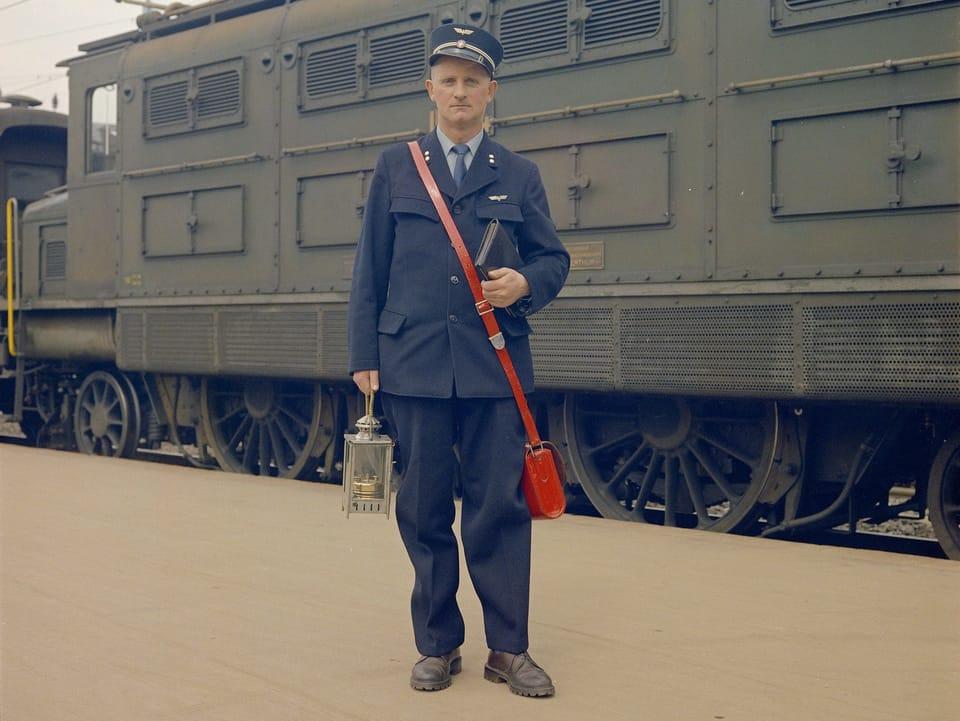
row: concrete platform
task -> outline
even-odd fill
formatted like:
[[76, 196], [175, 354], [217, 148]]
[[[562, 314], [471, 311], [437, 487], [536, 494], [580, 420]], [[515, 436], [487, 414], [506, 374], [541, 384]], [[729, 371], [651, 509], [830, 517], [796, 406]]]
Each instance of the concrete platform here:
[[460, 595], [468, 629], [463, 672], [446, 691], [428, 694], [408, 688], [409, 667], [416, 658], [407, 608], [413, 574], [392, 519], [342, 516], [336, 487], [0, 445], [0, 717], [5, 721], [264, 721], [566, 719], [953, 721], [960, 720], [960, 562], [725, 536], [578, 517], [535, 524], [531, 653], [553, 675], [559, 692], [553, 699], [524, 699], [481, 679], [485, 653], [479, 605], [465, 573]]

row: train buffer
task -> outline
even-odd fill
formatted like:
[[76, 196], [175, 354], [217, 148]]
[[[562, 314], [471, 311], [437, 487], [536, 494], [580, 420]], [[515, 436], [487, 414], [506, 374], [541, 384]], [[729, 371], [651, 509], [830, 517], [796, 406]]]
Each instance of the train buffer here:
[[463, 568], [460, 598], [467, 626], [463, 671], [450, 689], [432, 694], [413, 692], [406, 683], [415, 657], [408, 613], [412, 572], [393, 522], [376, 517], [343, 518], [338, 486], [241, 475], [0, 445], [0, 539], [2, 568], [0, 717], [8, 721], [223, 719], [330, 721], [347, 720], [617, 719], [957, 721], [960, 711], [960, 564], [944, 560], [688, 531], [575, 516], [535, 523], [531, 613], [532, 654], [555, 676], [557, 697], [525, 700], [481, 678], [485, 649], [479, 605]]

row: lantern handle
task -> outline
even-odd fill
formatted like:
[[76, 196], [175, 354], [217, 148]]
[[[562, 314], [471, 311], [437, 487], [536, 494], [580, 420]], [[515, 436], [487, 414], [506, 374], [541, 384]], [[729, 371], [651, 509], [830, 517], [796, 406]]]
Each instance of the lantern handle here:
[[372, 417], [374, 410], [374, 399], [375, 391], [371, 390], [369, 394], [365, 393], [366, 409], [366, 415]]

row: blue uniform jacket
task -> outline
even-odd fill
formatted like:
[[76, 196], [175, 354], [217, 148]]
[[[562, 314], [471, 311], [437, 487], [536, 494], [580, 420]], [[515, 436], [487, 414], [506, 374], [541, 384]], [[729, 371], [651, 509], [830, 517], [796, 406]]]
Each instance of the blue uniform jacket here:
[[[487, 337], [460, 264], [404, 142], [383, 151], [371, 181], [354, 267], [349, 309], [348, 340], [350, 371], [379, 369], [381, 390], [398, 395], [439, 398], [458, 397], [508, 397], [512, 394], [494, 350]], [[569, 270], [569, 256], [555, 232], [538, 166], [484, 136], [458, 192], [435, 131], [417, 141], [429, 158], [428, 164], [473, 258], [488, 222], [497, 217], [513, 236], [524, 264], [520, 270], [529, 282], [531, 299], [524, 309], [526, 316], [548, 304], [560, 291]], [[532, 332], [525, 317], [512, 317], [499, 308], [495, 312], [525, 393], [534, 390], [534, 375], [528, 336]]]

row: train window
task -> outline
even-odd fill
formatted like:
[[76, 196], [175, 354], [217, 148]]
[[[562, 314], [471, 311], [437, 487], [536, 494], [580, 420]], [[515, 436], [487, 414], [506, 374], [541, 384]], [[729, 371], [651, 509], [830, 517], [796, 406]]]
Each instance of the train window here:
[[662, 0], [500, 0], [498, 33], [504, 48], [504, 58], [501, 76], [593, 60], [637, 54], [661, 50], [669, 46], [668, 3]]
[[64, 183], [62, 168], [19, 163], [7, 163], [5, 177], [8, 197], [17, 198], [22, 207], [41, 198], [45, 192]]
[[87, 109], [87, 138], [86, 173], [106, 172], [115, 170], [119, 147], [117, 128], [118, 110], [116, 84], [98, 86], [88, 92]]
[[771, 0], [771, 24], [774, 29], [784, 29], [835, 20], [872, 16], [877, 13], [900, 10], [905, 8], [949, 2], [954, 0], [897, 0], [893, 2], [889, 0]]
[[422, 90], [427, 56], [427, 37], [429, 15], [352, 33], [311, 41], [300, 46], [302, 61], [300, 75], [299, 108], [303, 111], [348, 104], [365, 99], [373, 99]]
[[244, 118], [243, 109], [243, 64], [241, 58], [145, 79], [145, 137], [154, 138], [209, 128], [242, 123]]

